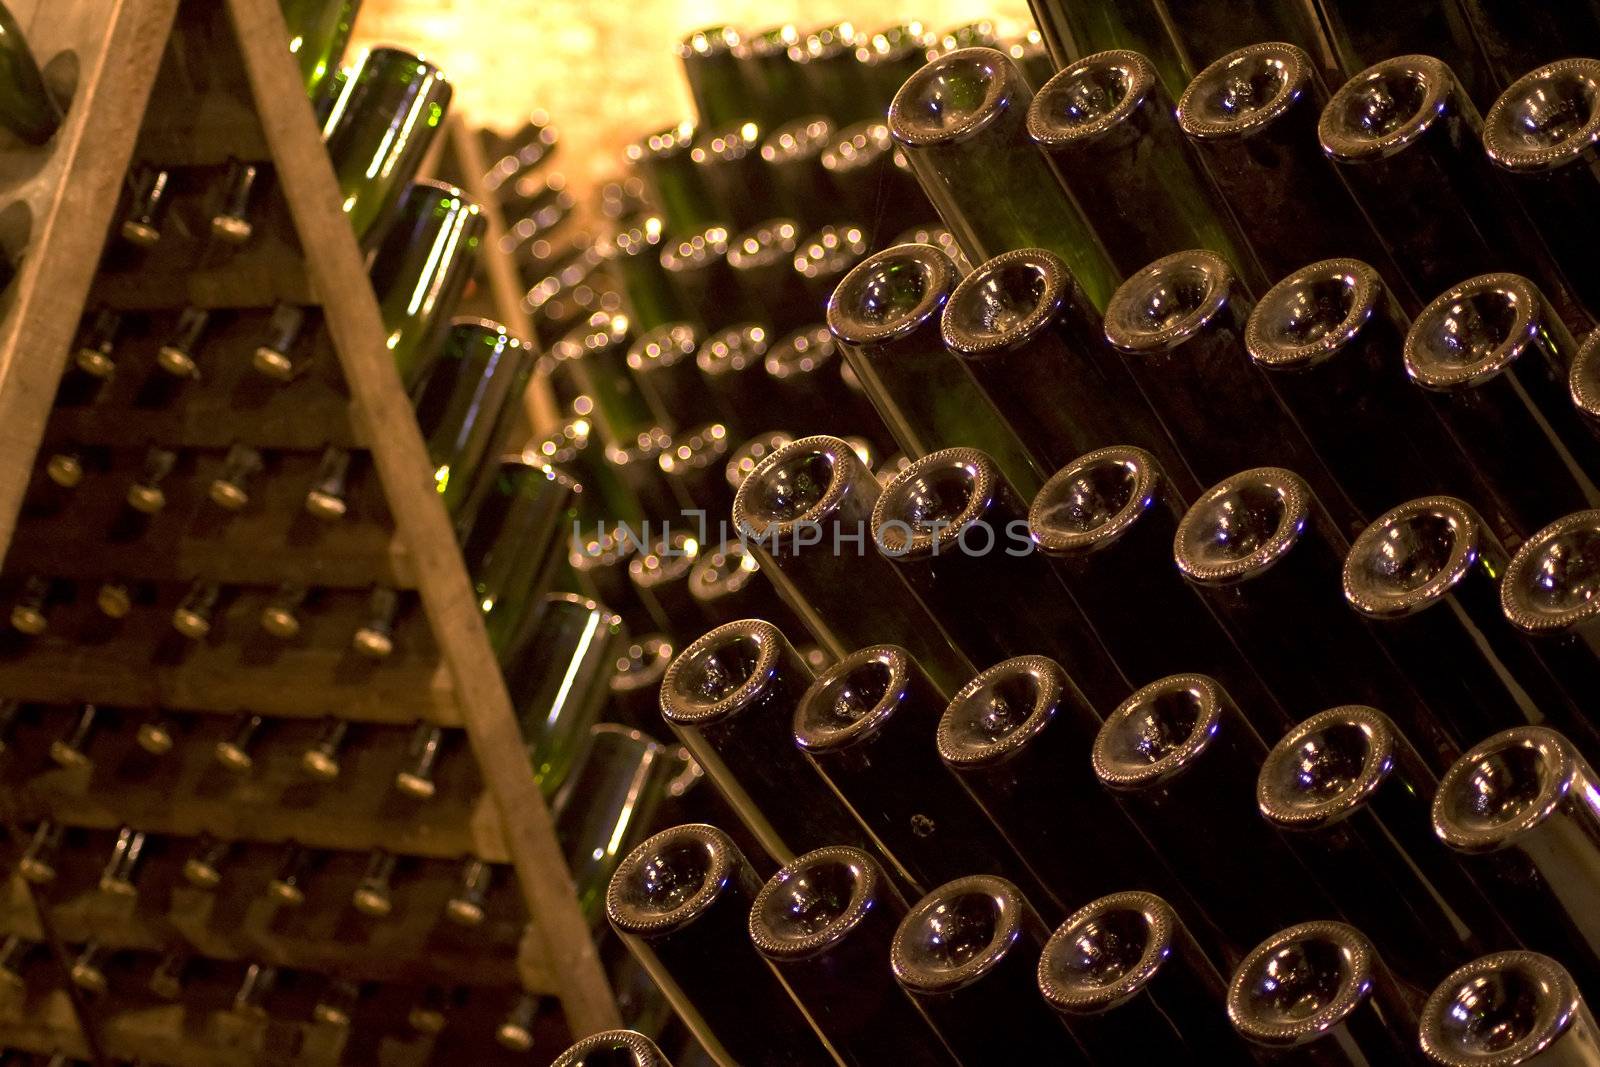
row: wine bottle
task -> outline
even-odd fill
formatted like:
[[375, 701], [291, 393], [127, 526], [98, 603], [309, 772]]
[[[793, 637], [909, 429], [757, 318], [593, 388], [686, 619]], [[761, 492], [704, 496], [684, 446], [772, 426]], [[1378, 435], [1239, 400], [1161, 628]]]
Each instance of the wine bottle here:
[[1257, 42], [1288, 42], [1312, 56], [1319, 70], [1331, 77], [1338, 76], [1337, 58], [1322, 26], [1316, 6], [1310, 2], [1277, 3], [1272, 0], [1254, 0], [1222, 10], [1195, 0], [1163, 0], [1158, 6], [1164, 22], [1198, 67], [1204, 67]]
[[[1052, 472], [1084, 453], [1113, 444], [1132, 443], [1161, 454], [1166, 467], [1187, 473], [1153, 410], [1141, 400], [1125, 361], [1107, 344], [1105, 325], [1061, 259], [1044, 250], [1028, 249], [1004, 254], [980, 265], [957, 284], [942, 314], [940, 326], [944, 342], [959, 358], [1042, 469]], [[1192, 495], [1200, 486], [1184, 487]]]
[[958, 786], [940, 760], [937, 745], [927, 726], [940, 714], [947, 700], [905, 650], [888, 644], [861, 648], [818, 675], [794, 709], [794, 740], [869, 833], [902, 882], [921, 894], [962, 874], [989, 873], [1025, 887], [1033, 900], [1050, 901], [1043, 886], [1001, 838], [982, 809]]
[[165, 507], [167, 500], [162, 484], [171, 476], [178, 464], [178, 454], [174, 451], [153, 445], [146, 451], [139, 476], [127, 489], [126, 502], [134, 511], [147, 515], [153, 515]]
[[1034, 974], [1049, 930], [1016, 886], [991, 875], [972, 875], [942, 885], [914, 904], [897, 926], [888, 955], [895, 979], [927, 1016], [960, 1062], [987, 1063], [998, 1053], [1043, 1062], [1086, 1063], [1071, 1036], [1039, 995]]
[[940, 318], [960, 279], [951, 258], [928, 244], [899, 245], [874, 254], [845, 276], [827, 306], [827, 321], [859, 383], [901, 451], [914, 459], [943, 448], [962, 446], [979, 448], [996, 458], [1009, 480], [1024, 492], [1032, 493], [1044, 480], [1044, 472], [958, 358], [946, 348], [940, 333]]
[[1597, 1025], [1571, 974], [1557, 960], [1531, 951], [1507, 951], [1481, 957], [1451, 973], [1432, 991], [1420, 1012], [1420, 1046], [1431, 1062], [1448, 1067], [1464, 1067], [1489, 1062], [1501, 1062], [1510, 1067], [1548, 1063], [1555, 1065], [1600, 1059], [1600, 1039], [1596, 1039]]
[[1317, 4], [1340, 67], [1351, 76], [1385, 60], [1422, 53], [1442, 60], [1460, 79], [1478, 108], [1487, 108], [1507, 83], [1495, 77], [1475, 36], [1462, 3], [1452, 0], [1397, 11], [1377, 5], [1370, 0], [1319, 0]]
[[[1330, 258], [1355, 258], [1375, 265], [1386, 278], [1404, 279], [1334, 165], [1321, 151], [1315, 130], [1329, 96], [1313, 58], [1298, 46], [1281, 41], [1253, 44], [1214, 61], [1197, 75], [1182, 92], [1177, 109], [1178, 124], [1193, 141], [1268, 279], [1277, 279], [1309, 262]], [[1395, 291], [1403, 306], [1413, 312], [1425, 298], [1407, 288]]]
[[1237, 968], [1228, 986], [1227, 1015], [1238, 1033], [1265, 1053], [1276, 1052], [1303, 1056], [1307, 1062], [1354, 1067], [1375, 1063], [1420, 1064], [1416, 1046], [1417, 1020], [1413, 1005], [1370, 940], [1360, 930], [1341, 922], [1317, 920], [1287, 928], [1261, 942]]
[[633, 321], [628, 316], [597, 312], [556, 341], [551, 350], [555, 363], [555, 379], [568, 381], [573, 391], [589, 398], [593, 406], [591, 417], [603, 437], [612, 444], [624, 444], [656, 428], [654, 415], [633, 376], [627, 369], [626, 356], [633, 342]]
[[800, 632], [804, 626], [782, 601], [772, 583], [761, 570], [759, 560], [748, 543], [732, 537], [716, 549], [703, 550], [689, 577], [688, 588], [694, 604], [711, 625], [717, 626], [745, 618], [758, 618], [771, 622], [785, 632]]
[[908, 650], [938, 684], [953, 690], [976, 672], [941, 624], [904, 581], [895, 565], [873, 547], [872, 513], [880, 492], [870, 470], [846, 443], [836, 438], [815, 437], [797, 440], [768, 457], [745, 479], [736, 496], [732, 522], [739, 536], [751, 543], [762, 569], [820, 644], [836, 659], [870, 643], [894, 643]]
[[1279, 467], [1241, 472], [1211, 488], [1194, 503], [1179, 524], [1173, 550], [1180, 572], [1197, 587], [1225, 622], [1244, 653], [1293, 718], [1298, 719], [1322, 709], [1355, 703], [1379, 707], [1396, 720], [1438, 773], [1460, 754], [1450, 730], [1422, 700], [1338, 590], [1348, 547], [1302, 478]]
[[1482, 120], [1451, 67], [1430, 55], [1400, 55], [1376, 63], [1351, 79], [1330, 99], [1317, 125], [1321, 144], [1388, 245], [1412, 290], [1426, 297], [1472, 276], [1509, 269], [1537, 278], [1565, 316], [1576, 322], [1590, 320], [1578, 301], [1583, 294], [1575, 295], [1508, 179], [1485, 156], [1481, 139]]
[[751, 226], [778, 213], [779, 207], [760, 153], [766, 127], [746, 116], [706, 130], [691, 150], [691, 160], [700, 169], [716, 203], [718, 215], [737, 229]]
[[303, 508], [309, 514], [325, 522], [335, 522], [344, 517], [348, 509], [348, 486], [352, 464], [352, 454], [344, 448], [330, 447], [324, 451], [303, 502]]
[[1512, 274], [1489, 274], [1460, 283], [1439, 296], [1418, 315], [1404, 344], [1405, 369], [1413, 382], [1428, 391], [1447, 426], [1524, 536], [1566, 512], [1600, 505], [1600, 442], [1589, 433], [1571, 400], [1567, 372], [1577, 345], [1532, 281]]
[[[1251, 360], [1263, 371], [1280, 399], [1305, 430], [1346, 494], [1363, 515], [1379, 515], [1399, 500], [1441, 492], [1492, 502], [1476, 473], [1425, 397], [1409, 383], [1397, 358], [1410, 324], [1375, 269], [1357, 260], [1327, 260], [1302, 267], [1269, 290], [1250, 314], [1244, 338]], [[1485, 514], [1501, 535], [1514, 532], [1514, 525], [1494, 507]]]
[[749, 438], [732, 453], [725, 468], [725, 474], [730, 485], [736, 492], [744, 481], [765, 458], [790, 443], [795, 438], [785, 431], [770, 431], [763, 434]]
[[886, 26], [871, 32], [863, 32], [857, 37], [855, 55], [861, 65], [876, 115], [855, 126], [865, 128], [868, 124], [882, 126], [882, 118], [899, 87], [927, 61], [928, 51], [935, 46], [935, 36], [918, 20]]
[[735, 235], [730, 243], [727, 257], [746, 309], [762, 309], [762, 318], [774, 336], [782, 336], [813, 321], [815, 316], [814, 302], [793, 265], [799, 243], [801, 224], [792, 218], [774, 217], [763, 221]]
[[1429, 809], [1438, 782], [1391, 719], [1375, 708], [1352, 705], [1319, 712], [1292, 729], [1273, 747], [1262, 767], [1256, 789], [1258, 807], [1268, 822], [1283, 831], [1291, 847], [1341, 903], [1344, 914], [1383, 945], [1393, 967], [1405, 980], [1427, 987], [1440, 974], [1492, 948], [1514, 943], [1500, 916], [1454, 858], [1436, 846]]
[[179, 721], [155, 711], [146, 721], [140, 724], [136, 731], [136, 742], [142, 750], [152, 756], [160, 757], [168, 754], [174, 749], [180, 730]]
[[851, 222], [839, 222], [818, 228], [799, 246], [794, 262], [795, 269], [814, 298], [815, 306], [824, 307], [842, 278], [867, 255], [869, 248], [866, 232], [861, 225]]
[[347, 979], [329, 979], [319, 994], [312, 1008], [311, 1017], [314, 1022], [338, 1028], [348, 1028], [362, 994], [361, 985]]
[[214, 239], [226, 245], [239, 246], [249, 241], [255, 231], [251, 217], [251, 201], [258, 193], [258, 188], [264, 184], [261, 180], [261, 169], [258, 164], [232, 159], [222, 187], [218, 203], [209, 221], [210, 233]]
[[480, 318], [459, 318], [452, 321], [437, 359], [414, 404], [433, 468], [433, 482], [450, 514], [461, 515], [484, 459], [508, 451], [523, 394], [532, 375], [534, 353], [500, 323]]
[[342, 767], [339, 755], [350, 738], [350, 721], [343, 718], [328, 717], [324, 719], [316, 740], [309, 744], [301, 755], [301, 769], [319, 782], [331, 782], [338, 777]]
[[1202, 247], [1239, 266], [1252, 290], [1264, 290], [1267, 279], [1205, 168], [1198, 149], [1178, 126], [1174, 104], [1162, 86], [1155, 65], [1138, 51], [1118, 50], [1092, 54], [1061, 70], [1037, 92], [1027, 110], [1027, 131], [1086, 214], [1121, 276], [1128, 277], [1153, 260], [1176, 252]]
[[517, 715], [535, 779], [549, 798], [559, 789], [581, 755], [608, 694], [607, 682], [627, 636], [621, 618], [593, 601], [567, 592], [544, 595], [505, 660], [507, 686]]
[[1228, 986], [1170, 904], [1154, 893], [1134, 890], [1105, 895], [1081, 907], [1053, 932], [1043, 948], [1037, 971], [1038, 987], [1046, 1002], [1057, 1011], [1091, 1061], [1103, 1063], [1249, 1062], [1250, 1055], [1227, 1024], [1223, 1008]]
[[1381, 641], [1431, 707], [1448, 710], [1448, 724], [1463, 751], [1476, 739], [1519, 724], [1544, 723], [1558, 727], [1583, 748], [1600, 755], [1600, 731], [1566, 696], [1547, 667], [1508, 623], [1500, 609], [1499, 582], [1511, 557], [1470, 506], [1455, 497], [1431, 496], [1408, 501], [1384, 514], [1355, 539], [1344, 564], [1342, 580], [1345, 597], [1355, 610], [1371, 621]]
[[266, 895], [279, 906], [293, 908], [301, 907], [307, 898], [305, 884], [316, 862], [314, 853], [291, 841], [283, 849], [272, 877], [266, 887]]
[[251, 482], [261, 474], [265, 466], [261, 452], [250, 445], [233, 444], [225, 456], [221, 470], [208, 486], [207, 495], [213, 504], [229, 512], [239, 512], [249, 506], [251, 498], [249, 490]]
[[1162, 82], [1169, 91], [1181, 91], [1199, 70], [1180, 37], [1175, 36], [1161, 17], [1159, 5], [1148, 0], [1083, 3], [1060, 0], [1029, 0], [1028, 6], [1055, 68], [1061, 70], [1079, 60], [1110, 50], [1133, 50], [1151, 59]]
[[629, 853], [613, 876], [605, 900], [610, 925], [659, 986], [690, 1033], [719, 1067], [819, 1064], [832, 1062], [783, 983], [750, 944], [748, 929], [749, 909], [761, 886], [760, 879], [731, 839], [710, 825], [685, 824], [656, 834]]
[[983, 18], [971, 22], [954, 25], [931, 35], [932, 40], [926, 53], [929, 61], [958, 50], [975, 47], [996, 48], [999, 44], [995, 24], [991, 19]]
[[640, 334], [626, 353], [627, 366], [650, 408], [656, 424], [669, 429], [717, 421], [720, 412], [699, 376], [694, 359], [704, 339], [699, 329], [687, 322], [672, 322]]
[[589, 728], [588, 755], [552, 804], [557, 810], [557, 832], [570, 867], [581, 913], [593, 924], [603, 919], [608, 884], [624, 856], [654, 828], [656, 816], [677, 768], [670, 750], [637, 730], [605, 722]]
[[1030, 28], [1020, 36], [1006, 38], [996, 46], [1007, 54], [1022, 72], [1030, 87], [1036, 91], [1044, 86], [1061, 68], [1055, 64], [1046, 46], [1042, 35], [1037, 28]]
[[216, 761], [227, 770], [237, 774], [249, 773], [254, 767], [255, 759], [251, 750], [258, 742], [267, 725], [263, 716], [245, 712], [236, 717], [226, 736], [215, 744], [214, 754]]
[[199, 379], [200, 373], [197, 358], [211, 320], [211, 310], [202, 307], [188, 306], [182, 311], [172, 331], [159, 347], [157, 354], [157, 364], [164, 372], [175, 377], [189, 379]]
[[42, 74], [19, 24], [7, 8], [0, 6], [0, 98], [4, 98], [4, 106], [0, 108], [0, 123], [25, 142], [34, 146], [43, 146], [53, 138], [63, 120], [62, 109], [45, 84]]
[[376, 292], [390, 350], [403, 385], [409, 392], [425, 377], [437, 353], [456, 304], [471, 278], [478, 250], [487, 224], [478, 206], [455, 187], [432, 181], [417, 181], [401, 192], [393, 221], [388, 225], [373, 257], [369, 273]]
[[26, 578], [12, 600], [8, 618], [11, 628], [21, 635], [32, 637], [43, 635], [49, 629], [49, 610], [58, 594], [50, 579], [35, 574]]
[[17, 872], [25, 882], [33, 886], [49, 885], [57, 876], [56, 862], [65, 833], [65, 827], [44, 819], [36, 825], [30, 835], [17, 864]]
[[1033, 96], [1017, 67], [1002, 53], [989, 49], [962, 50], [934, 59], [906, 82], [889, 108], [888, 125], [942, 219], [973, 263], [1019, 248], [1042, 248], [1061, 256], [1096, 307], [1103, 310], [1121, 276], [1069, 191], [1064, 187], [1037, 146], [1028, 138], [1026, 114]]
[[504, 658], [550, 586], [572, 523], [572, 498], [578, 490], [577, 482], [553, 467], [520, 459], [504, 459], [484, 475], [491, 480], [462, 540], [462, 552], [493, 649]]
[[644, 731], [661, 731], [659, 689], [671, 660], [675, 654], [675, 647], [665, 635], [648, 633], [621, 651], [614, 666], [614, 672], [608, 682], [609, 699], [604, 718]]
[[[1589, 169], [1594, 155], [1592, 131], [1600, 126], [1600, 109], [1590, 89], [1600, 74], [1600, 60], [1562, 59], [1520, 75], [1495, 102], [1483, 121], [1483, 144], [1490, 160], [1508, 176], [1587, 310], [1590, 323], [1600, 314], [1600, 290], [1584, 252], [1600, 232], [1582, 208], [1595, 194], [1596, 179]], [[1547, 286], [1555, 280], [1538, 277]]]
[[1169, 563], [1173, 539], [1186, 505], [1154, 456], [1132, 446], [1113, 446], [1083, 455], [1057, 472], [1032, 501], [1027, 517], [1030, 538], [1051, 563], [1124, 675], [1138, 685], [1203, 664], [1237, 700], [1259, 733], [1271, 736], [1291, 721], [1205, 600]]
[[351, 898], [351, 902], [357, 911], [370, 918], [385, 919], [392, 915], [394, 908], [392, 881], [400, 861], [395, 855], [382, 849], [374, 849], [370, 854], [364, 871]]
[[624, 1064], [628, 1067], [672, 1067], [672, 1062], [652, 1040], [643, 1033], [626, 1029], [610, 1029], [589, 1035], [568, 1048], [552, 1063], [551, 1067], [603, 1067], [610, 1064]]
[[[660, 265], [676, 298], [676, 306], [708, 332], [720, 330], [759, 315], [759, 308], [747, 306], [727, 257], [732, 236], [727, 227], [717, 224], [669, 243], [660, 253]], [[683, 329], [687, 323], [667, 322], [654, 327], [651, 333], [672, 329]], [[770, 217], [770, 212], [760, 217]]]
[[[1192, 479], [1205, 486], [1247, 467], [1263, 463], [1286, 464], [1315, 480], [1319, 495], [1337, 510], [1341, 523], [1355, 524], [1357, 517], [1303, 432], [1286, 410], [1261, 371], [1250, 366], [1244, 341], [1252, 304], [1237, 273], [1220, 257], [1202, 249], [1168, 255], [1133, 275], [1115, 294], [1105, 316], [1105, 334], [1111, 345], [1122, 353], [1129, 371], [1177, 445]], [[1215, 434], [1217, 424], [1251, 427], [1248, 433]]]
[[116, 367], [115, 353], [119, 334], [122, 328], [123, 317], [120, 312], [109, 309], [101, 309], [90, 319], [74, 352], [74, 365], [85, 374], [97, 379], [108, 380], [114, 376]]
[[187, 590], [171, 615], [171, 626], [182, 636], [191, 641], [205, 640], [212, 632], [228, 599], [232, 598], [233, 590], [226, 589], [217, 583], [201, 579], [192, 584]]
[[50, 759], [58, 766], [65, 769], [87, 768], [93, 764], [87, 750], [104, 722], [98, 706], [92, 703], [84, 703], [78, 709], [67, 731], [60, 737], [52, 741], [49, 747]]
[[825, 324], [816, 323], [791, 333], [772, 344], [764, 360], [768, 406], [782, 413], [784, 424], [808, 427], [814, 432], [846, 437], [861, 434], [880, 440], [886, 434], [869, 401], [846, 385], [840, 344]]
[[857, 59], [857, 49], [861, 35], [851, 22], [838, 22], [818, 27], [801, 35], [788, 51], [789, 59], [798, 66], [807, 101], [813, 112], [829, 116], [843, 125], [881, 114], [881, 106], [872, 92], [865, 68]]
[[102, 869], [97, 885], [100, 892], [122, 897], [136, 897], [138, 892], [137, 883], [141, 863], [147, 842], [147, 836], [144, 832], [125, 825], [119, 829], [117, 838], [110, 856]]
[[716, 201], [701, 172], [694, 164], [691, 152], [699, 131], [692, 122], [685, 122], [657, 130], [628, 145], [624, 151], [625, 160], [645, 179], [653, 202], [661, 214], [663, 232], [670, 235], [688, 234], [725, 220], [719, 219]]
[[127, 179], [129, 199], [118, 228], [120, 238], [139, 249], [150, 249], [159, 242], [169, 203], [168, 196], [171, 177], [171, 170], [146, 165], [135, 168]]
[[394, 632], [402, 607], [401, 593], [393, 589], [379, 586], [373, 589], [370, 595], [363, 622], [356, 630], [352, 637], [352, 646], [356, 652], [369, 659], [384, 659], [394, 651]]
[[749, 916], [749, 933], [756, 950], [772, 965], [844, 1062], [866, 1064], [892, 1061], [918, 1065], [948, 1065], [956, 1062], [919, 1007], [905, 996], [883, 964], [889, 953], [896, 928], [908, 909], [905, 899], [870, 854], [847, 846], [834, 846], [807, 853], [779, 870], [756, 894]]
[[289, 32], [290, 51], [297, 59], [308, 97], [315, 101], [326, 95], [335, 72], [339, 69], [361, 7], [361, 0], [279, 0]]
[[105, 969], [116, 950], [95, 940], [90, 940], [82, 944], [72, 956], [68, 969], [68, 975], [71, 983], [85, 994], [95, 998], [107, 992], [108, 984]]
[[437, 790], [437, 784], [435, 779], [437, 764], [447, 747], [447, 735], [444, 728], [421, 722], [414, 729], [402, 769], [394, 775], [394, 788], [403, 795], [414, 800], [432, 799]]
[[628, 567], [633, 557], [644, 549], [643, 532], [622, 524], [602, 524], [598, 528], [573, 537], [567, 561], [575, 583], [586, 596], [606, 605], [617, 605], [616, 610], [630, 630], [647, 631], [652, 624], [648, 612], [638, 600], [628, 576]]
[[989, 456], [975, 449], [948, 449], [922, 457], [884, 488], [873, 507], [871, 525], [877, 547], [975, 665], [987, 666], [1019, 655], [1046, 655], [1060, 663], [1095, 707], [1112, 707], [1131, 687], [1066, 588], [1029, 539], [1026, 506]]
[[837, 221], [835, 213], [839, 194], [822, 163], [822, 154], [836, 139], [836, 127], [827, 115], [815, 114], [801, 117], [770, 130], [759, 149], [766, 177], [771, 186], [778, 214], [796, 221], [809, 230]]
[[718, 538], [715, 528], [703, 526], [708, 522], [723, 523], [732, 506], [733, 496], [727, 483], [725, 469], [731, 443], [725, 426], [715, 422], [687, 429], [673, 436], [670, 446], [659, 457], [658, 464], [687, 521], [700, 517], [702, 539]]
[[746, 619], [714, 629], [685, 648], [669, 667], [660, 691], [661, 713], [753, 836], [772, 857], [785, 861], [807, 850], [831, 843], [868, 844], [868, 838], [841, 800], [795, 746], [791, 728], [794, 709], [812, 681], [812, 671], [776, 626], [762, 620]]
[[1225, 958], [1236, 965], [1259, 938], [1309, 915], [1332, 914], [1332, 903], [1276, 832], [1261, 820], [1255, 801], [1255, 784], [1268, 748], [1218, 683], [1202, 674], [1172, 675], [1138, 690], [1108, 715], [1093, 744], [1092, 763], [1095, 775], [1118, 799], [1161, 856], [1183, 877], [1183, 886], [1216, 929]]
[[442, 124], [454, 90], [439, 69], [416, 54], [394, 47], [377, 47], [360, 58], [325, 120], [323, 134], [333, 165], [344, 212], [349, 218], [358, 239], [366, 243], [385, 241], [389, 225], [404, 227], [404, 198]]
[[745, 110], [765, 126], [774, 126], [798, 117], [807, 111], [810, 105], [799, 67], [789, 59], [789, 49], [799, 42], [799, 31], [791, 24], [782, 24], [752, 33], [744, 33], [734, 51], [744, 76], [746, 89]]
[[1549, 665], [1573, 700], [1581, 700], [1600, 679], [1600, 659], [1596, 655], [1594, 618], [1600, 606], [1590, 594], [1596, 558], [1600, 560], [1600, 510], [1567, 515], [1534, 534], [1516, 551], [1500, 581], [1500, 609], [1513, 626], [1531, 638], [1542, 660]]
[[182, 872], [185, 879], [194, 888], [211, 892], [219, 887], [223, 878], [223, 865], [232, 853], [234, 846], [232, 842], [216, 840], [203, 835], [195, 844], [183, 865]]
[[700, 542], [689, 531], [678, 530], [652, 545], [649, 551], [635, 556], [628, 564], [629, 579], [654, 624], [652, 630], [668, 633], [681, 644], [691, 640], [703, 631], [700, 613], [690, 592], [690, 578], [701, 552]]
[[1472, 868], [1526, 946], [1557, 953], [1589, 982], [1600, 972], [1600, 916], [1591, 905], [1597, 892], [1596, 871], [1600, 869], [1600, 796], [1592, 768], [1564, 736], [1543, 726], [1524, 726], [1493, 735], [1465, 754], [1442, 778], [1431, 808], [1436, 835], [1450, 848], [1471, 857]]
[[[869, 236], [887, 236], [938, 216], [922, 189], [904, 156], [881, 118], [874, 118], [837, 130], [832, 143], [821, 151], [820, 162], [833, 188], [837, 190], [849, 218], [870, 221]], [[885, 98], [885, 103], [912, 72], [914, 68], [899, 76]], [[871, 47], [875, 48], [879, 35], [873, 35]], [[915, 66], [921, 66], [922, 58], [918, 52]], [[872, 56], [888, 55], [874, 50]]]
[[[603, 462], [611, 477], [602, 480], [601, 488], [613, 483], [626, 490], [627, 500], [624, 506], [605, 501], [610, 518], [619, 522], [641, 523], [648, 519], [658, 524], [669, 521], [678, 514], [679, 507], [659, 461], [674, 446], [671, 436], [659, 427], [653, 427], [624, 444], [605, 444]], [[597, 501], [590, 498], [591, 505]]]
[[1483, 51], [1491, 71], [1501, 84], [1509, 84], [1538, 67], [1571, 56], [1589, 56], [1600, 54], [1600, 12], [1589, 2], [1514, 9], [1488, 0], [1460, 0], [1460, 4]]

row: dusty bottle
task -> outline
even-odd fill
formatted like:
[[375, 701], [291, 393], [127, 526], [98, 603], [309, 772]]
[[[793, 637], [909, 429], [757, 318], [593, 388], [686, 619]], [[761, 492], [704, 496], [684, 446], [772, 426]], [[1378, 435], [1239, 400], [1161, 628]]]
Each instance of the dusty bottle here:
[[1340, 67], [1351, 76], [1387, 59], [1423, 53], [1441, 59], [1456, 73], [1479, 109], [1488, 108], [1506, 83], [1491, 70], [1465, 11], [1467, 4], [1453, 0], [1396, 9], [1372, 0], [1316, 0]]
[[1600, 8], [1588, 0], [1576, 3], [1555, 5], [1503, 5], [1490, 0], [1459, 0], [1494, 75], [1502, 84], [1509, 84], [1539, 66], [1570, 56], [1591, 56], [1600, 54]]

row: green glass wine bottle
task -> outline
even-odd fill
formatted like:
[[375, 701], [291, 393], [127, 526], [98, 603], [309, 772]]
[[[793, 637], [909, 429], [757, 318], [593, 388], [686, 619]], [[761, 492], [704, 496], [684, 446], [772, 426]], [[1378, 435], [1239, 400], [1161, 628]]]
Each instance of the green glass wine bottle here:
[[715, 198], [700, 169], [693, 163], [692, 148], [698, 136], [697, 127], [689, 121], [649, 133], [624, 149], [625, 159], [638, 170], [649, 188], [653, 202], [661, 214], [667, 233], [675, 235], [693, 232], [720, 221]]
[[55, 135], [62, 117], [59, 107], [48, 91], [37, 63], [17, 21], [5, 5], [0, 3], [0, 123], [26, 142], [35, 146], [45, 144]]
[[414, 53], [394, 48], [375, 48], [360, 60], [324, 123], [324, 139], [333, 162], [344, 208], [359, 238], [369, 242], [380, 239], [389, 219], [398, 213], [398, 205], [438, 133], [451, 100], [452, 88], [440, 70]]
[[793, 24], [782, 24], [745, 36], [734, 51], [745, 79], [749, 115], [767, 126], [775, 126], [800, 116], [811, 109], [799, 67], [789, 57], [789, 49], [799, 42], [800, 34]]
[[435, 486], [450, 514], [458, 515], [472, 488], [474, 475], [484, 459], [504, 452], [534, 365], [533, 351], [499, 323], [484, 319], [462, 318], [452, 322], [432, 371], [420, 386], [415, 405], [419, 425], [423, 427]]
[[701, 127], [716, 127], [749, 117], [744, 97], [745, 87], [736, 50], [741, 42], [739, 31], [730, 26], [719, 25], [697, 30], [685, 36], [677, 45], [677, 53], [685, 74]]
[[414, 182], [401, 196], [396, 217], [376, 251], [370, 271], [387, 335], [386, 341], [406, 389], [410, 390], [427, 375], [456, 304], [472, 276], [477, 252], [487, 226], [478, 206], [456, 188], [433, 180]]
[[617, 279], [633, 325], [641, 331], [684, 319], [687, 313], [671, 284], [668, 274], [662, 263], [662, 251], [673, 243], [667, 240], [668, 224], [663, 215], [651, 215], [623, 224], [597, 242], [599, 253]]
[[971, 261], [981, 262], [1007, 251], [1036, 246], [1055, 253], [1066, 262], [1097, 308], [1102, 311], [1120, 280], [1119, 272], [1079, 206], [1028, 135], [1026, 116], [1033, 95], [1020, 71], [1005, 54], [987, 47], [957, 50], [933, 60], [905, 83], [889, 108], [888, 124], [941, 217]]
[[1176, 94], [1200, 69], [1184, 46], [1170, 31], [1155, 0], [1029, 0], [1029, 8], [1058, 69], [1100, 52], [1110, 50], [1132, 50], [1148, 57], [1154, 64], [1167, 91]]
[[315, 100], [321, 95], [332, 73], [339, 69], [363, 0], [279, 0], [290, 35], [290, 51], [298, 60], [308, 97]]

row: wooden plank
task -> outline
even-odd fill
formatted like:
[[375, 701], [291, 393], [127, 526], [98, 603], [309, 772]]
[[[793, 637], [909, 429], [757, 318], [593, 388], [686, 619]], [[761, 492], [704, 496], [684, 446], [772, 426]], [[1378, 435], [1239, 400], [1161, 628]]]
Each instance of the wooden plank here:
[[562, 1005], [572, 1032], [581, 1035], [619, 1025], [620, 1017], [576, 897], [550, 815], [531, 772], [520, 730], [474, 600], [450, 523], [427, 477], [426, 454], [406, 397], [385, 346], [378, 308], [341, 209], [332, 169], [290, 57], [281, 46], [288, 33], [277, 5], [267, 0], [227, 0], [281, 185], [287, 192], [314, 285], [323, 298], [324, 316], [345, 368], [357, 411], [367, 428], [384, 427], [373, 453], [398, 529], [412, 553], [424, 606], [455, 684], [469, 738], [506, 829], [511, 855], [554, 973], [563, 976]]

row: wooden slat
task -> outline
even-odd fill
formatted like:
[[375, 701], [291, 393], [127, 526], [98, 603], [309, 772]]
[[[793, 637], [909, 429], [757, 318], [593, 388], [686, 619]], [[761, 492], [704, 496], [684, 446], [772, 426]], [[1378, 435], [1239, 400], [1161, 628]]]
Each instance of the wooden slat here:
[[521, 734], [473, 597], [450, 523], [427, 477], [426, 453], [388, 351], [381, 342], [383, 334], [378, 308], [341, 209], [333, 173], [310, 109], [301, 96], [295, 65], [281, 46], [287, 32], [278, 6], [266, 0], [227, 0], [281, 185], [286, 189], [313, 282], [350, 383], [355, 406], [366, 428], [384, 427], [382, 438], [374, 437], [374, 456], [398, 529], [412, 553], [424, 605], [456, 687], [468, 733], [484, 777], [506, 829], [510, 851], [554, 973], [563, 976], [562, 1005], [573, 1033], [583, 1034], [618, 1025], [618, 1012], [575, 894], [551, 818], [532, 774]]

